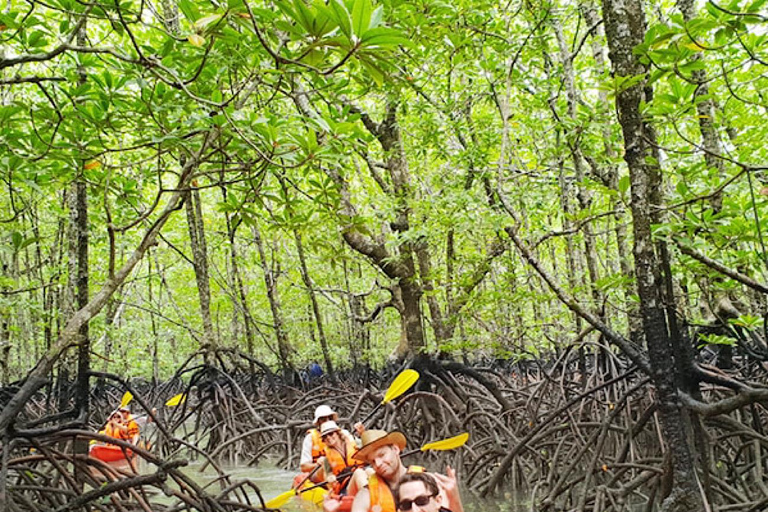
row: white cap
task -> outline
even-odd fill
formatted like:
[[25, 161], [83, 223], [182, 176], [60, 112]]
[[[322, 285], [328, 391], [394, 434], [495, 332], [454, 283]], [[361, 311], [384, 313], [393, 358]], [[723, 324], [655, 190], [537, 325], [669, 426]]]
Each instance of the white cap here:
[[330, 420], [322, 423], [320, 430], [321, 437], [325, 437], [327, 435], [341, 430], [335, 421]]
[[318, 420], [321, 418], [331, 416], [337, 416], [337, 413], [331, 409], [328, 405], [319, 405], [315, 410], [313, 423], [317, 424]]

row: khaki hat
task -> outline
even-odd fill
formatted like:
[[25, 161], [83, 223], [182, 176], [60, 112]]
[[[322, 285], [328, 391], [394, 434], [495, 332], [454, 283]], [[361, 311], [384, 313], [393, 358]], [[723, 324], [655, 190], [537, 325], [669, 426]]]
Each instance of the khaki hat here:
[[362, 435], [362, 446], [353, 456], [355, 459], [368, 462], [368, 457], [379, 447], [390, 445], [395, 445], [399, 447], [401, 451], [406, 447], [406, 438], [401, 432], [395, 431], [388, 433], [382, 430], [365, 430]]
[[325, 422], [321, 424], [320, 431], [321, 437], [325, 437], [327, 435], [331, 434], [331, 433], [340, 431], [339, 427], [335, 421], [330, 420]]

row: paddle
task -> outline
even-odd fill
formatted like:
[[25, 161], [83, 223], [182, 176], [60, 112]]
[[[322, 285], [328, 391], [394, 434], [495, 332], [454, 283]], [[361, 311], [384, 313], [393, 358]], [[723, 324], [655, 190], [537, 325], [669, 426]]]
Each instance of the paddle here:
[[182, 393], [181, 393], [174, 396], [168, 400], [165, 404], [166, 406], [173, 407], [178, 405], [186, 400], [186, 395]]
[[[442, 440], [428, 443], [419, 448], [403, 453], [400, 458], [406, 457], [416, 453], [431, 450], [443, 451], [458, 448], [464, 445], [467, 441], [469, 437], [469, 433], [463, 433], [456, 436]], [[293, 489], [281, 494], [265, 503], [265, 508], [280, 508], [294, 496], [327, 485], [327, 480], [303, 489]], [[351, 474], [354, 469], [348, 471], [346, 470], [337, 475], [335, 479], [340, 480]]]
[[469, 433], [463, 433], [453, 437], [428, 443], [417, 449], [408, 451], [401, 455], [401, 458], [409, 456], [415, 453], [422, 452], [430, 450], [441, 451], [451, 450], [463, 446], [467, 441], [469, 437]]
[[130, 391], [126, 391], [123, 396], [120, 403], [120, 407], [118, 408], [121, 408], [125, 407], [132, 401], [133, 397], [132, 393]]
[[389, 387], [382, 401], [363, 419], [361, 423], [364, 424], [378, 411], [380, 407], [403, 394], [414, 385], [414, 384], [419, 378], [419, 374], [417, 371], [410, 369], [406, 369], [395, 378]]

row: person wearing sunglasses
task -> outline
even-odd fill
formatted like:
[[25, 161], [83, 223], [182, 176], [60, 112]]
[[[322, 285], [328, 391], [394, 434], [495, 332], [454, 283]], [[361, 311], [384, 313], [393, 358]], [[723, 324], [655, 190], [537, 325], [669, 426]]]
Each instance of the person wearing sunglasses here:
[[[456, 484], [455, 474], [449, 466], [447, 476], [434, 473], [408, 473], [401, 478], [393, 493], [396, 505], [398, 511], [407, 512], [464, 512]], [[453, 510], [444, 507], [443, 504], [450, 504]]]
[[[303, 441], [300, 459], [300, 471], [303, 473], [297, 477], [301, 482], [307, 476], [311, 474], [311, 481], [317, 483], [325, 480], [326, 476], [323, 467], [325, 461], [326, 451], [326, 446], [322, 438], [320, 430], [320, 426], [324, 423], [331, 421], [336, 422], [338, 419], [338, 415], [329, 405], [321, 405], [316, 408], [314, 413], [313, 428], [309, 429]], [[355, 444], [355, 439], [349, 431], [342, 429], [340, 432], [344, 439]], [[364, 430], [361, 425], [357, 424], [354, 428], [360, 433]]]
[[397, 510], [403, 512], [451, 512], [442, 506], [442, 498], [437, 483], [433, 477], [427, 473], [411, 473], [403, 476], [394, 491], [394, 496]]

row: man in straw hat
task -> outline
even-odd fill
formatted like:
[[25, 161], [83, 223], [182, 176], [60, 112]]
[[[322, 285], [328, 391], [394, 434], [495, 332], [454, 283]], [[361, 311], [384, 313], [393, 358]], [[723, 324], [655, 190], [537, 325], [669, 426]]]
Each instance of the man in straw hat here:
[[[406, 439], [402, 433], [395, 431], [389, 433], [381, 430], [367, 430], [362, 435], [363, 446], [355, 453], [354, 458], [371, 465], [374, 473], [369, 476], [367, 486], [360, 489], [356, 495], [352, 505], [351, 512], [396, 512], [396, 506], [392, 491], [402, 477], [412, 471], [416, 472], [423, 471], [423, 468], [406, 468], [401, 461], [400, 455], [406, 445]], [[445, 495], [449, 508], [455, 512], [463, 512], [453, 471], [449, 467], [449, 477], [441, 476], [445, 485], [442, 490]], [[323, 508], [325, 512], [336, 512], [341, 504], [337, 499], [329, 498], [324, 501]]]

